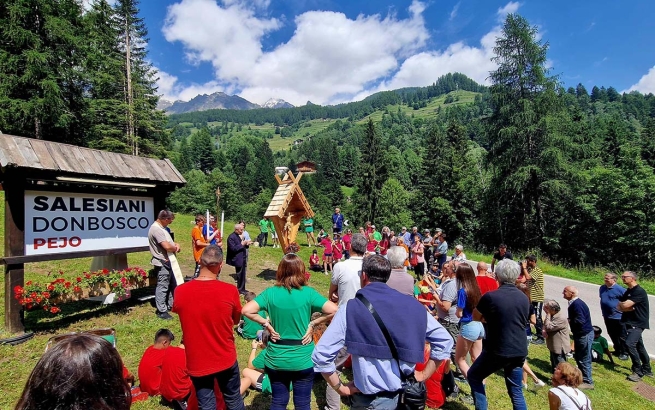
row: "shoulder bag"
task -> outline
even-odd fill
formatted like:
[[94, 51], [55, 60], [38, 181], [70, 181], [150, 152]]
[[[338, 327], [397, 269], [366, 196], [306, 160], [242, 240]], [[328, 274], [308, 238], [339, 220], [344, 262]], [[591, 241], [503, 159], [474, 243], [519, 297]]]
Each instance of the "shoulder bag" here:
[[357, 293], [356, 298], [360, 300], [371, 313], [383, 334], [391, 351], [393, 357], [398, 363], [402, 387], [400, 392], [400, 396], [398, 401], [397, 410], [424, 410], [427, 397], [427, 392], [425, 383], [416, 380], [414, 374], [406, 376], [400, 368], [400, 363], [397, 350], [387, 329], [379, 315], [369, 301], [361, 293]]
[[[579, 401], [575, 398], [568, 394], [565, 390], [558, 386], [557, 389], [564, 393], [579, 410], [590, 410], [589, 400], [587, 396], [585, 395], [584, 394], [585, 399], [585, 403], [584, 405], [580, 405]], [[574, 389], [577, 390], [579, 389]]]

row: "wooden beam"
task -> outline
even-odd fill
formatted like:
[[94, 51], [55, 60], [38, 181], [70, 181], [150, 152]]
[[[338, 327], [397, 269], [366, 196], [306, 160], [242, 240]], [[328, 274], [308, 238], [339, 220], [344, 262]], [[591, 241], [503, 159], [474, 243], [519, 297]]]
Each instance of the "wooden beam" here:
[[[5, 181], [5, 249], [5, 255], [12, 257], [19, 257], [24, 255], [24, 192], [25, 180], [12, 179], [11, 182]], [[23, 324], [24, 313], [22, 305], [14, 297], [14, 286], [24, 286], [24, 264], [20, 262], [13, 264], [8, 264], [5, 268], [5, 298], [4, 302], [5, 322], [5, 330], [10, 333], [20, 333], [24, 332], [24, 322]]]
[[298, 172], [298, 174], [296, 176], [295, 180], [296, 184], [299, 184], [301, 178], [303, 174], [302, 172]]
[[282, 180], [277, 173], [273, 176], [275, 176], [275, 178], [279, 185], [282, 184]]
[[114, 249], [98, 250], [94, 250], [79, 252], [73, 252], [52, 254], [17, 256], [6, 256], [0, 259], [0, 264], [12, 265], [47, 261], [90, 257], [97, 256], [105, 256], [138, 252], [144, 252], [149, 250], [149, 246], [143, 246], [141, 247], [137, 247]]

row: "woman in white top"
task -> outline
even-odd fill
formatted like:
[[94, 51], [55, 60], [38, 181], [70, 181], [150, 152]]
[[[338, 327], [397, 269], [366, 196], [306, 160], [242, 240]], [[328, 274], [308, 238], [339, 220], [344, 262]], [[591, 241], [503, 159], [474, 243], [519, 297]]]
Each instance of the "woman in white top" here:
[[582, 374], [580, 370], [565, 361], [558, 364], [552, 377], [552, 383], [554, 387], [549, 390], [548, 397], [550, 410], [592, 410], [591, 403], [588, 397], [582, 391], [577, 388], [582, 382]]

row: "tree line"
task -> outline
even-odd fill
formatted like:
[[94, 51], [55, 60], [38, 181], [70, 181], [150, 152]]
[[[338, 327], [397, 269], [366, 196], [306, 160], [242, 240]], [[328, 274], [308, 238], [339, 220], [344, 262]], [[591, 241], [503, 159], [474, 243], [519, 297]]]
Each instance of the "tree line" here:
[[68, 143], [136, 155], [164, 156], [171, 147], [170, 133], [164, 129], [166, 120], [162, 112], [157, 110], [156, 72], [146, 58], [147, 31], [143, 19], [139, 17], [138, 0], [117, 0], [112, 8], [106, 0], [95, 0], [87, 11], [78, 0], [12, 0], [0, 2], [0, 118], [0, 131], [9, 134]]

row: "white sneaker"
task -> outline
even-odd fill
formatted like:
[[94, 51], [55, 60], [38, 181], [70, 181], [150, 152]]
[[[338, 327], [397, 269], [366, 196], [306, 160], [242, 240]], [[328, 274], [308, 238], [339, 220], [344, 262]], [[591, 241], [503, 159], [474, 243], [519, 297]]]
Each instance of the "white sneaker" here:
[[534, 389], [537, 390], [538, 390], [546, 386], [545, 382], [544, 382], [540, 380], [539, 381], [534, 383]]

